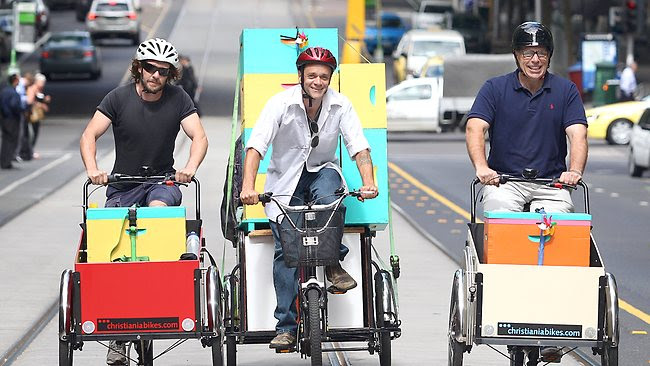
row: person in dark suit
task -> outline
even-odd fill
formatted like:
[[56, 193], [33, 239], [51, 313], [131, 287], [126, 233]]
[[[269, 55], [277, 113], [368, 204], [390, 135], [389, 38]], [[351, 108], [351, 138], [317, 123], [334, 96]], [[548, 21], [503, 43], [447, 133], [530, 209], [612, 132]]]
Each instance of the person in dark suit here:
[[1, 127], [2, 133], [2, 138], [0, 150], [0, 168], [5, 169], [13, 169], [12, 161], [15, 157], [16, 148], [18, 143], [19, 130], [22, 114], [24, 110], [21, 101], [20, 96], [16, 90], [20, 77], [16, 74], [11, 74], [8, 79], [8, 84], [0, 92], [0, 110], [2, 114], [2, 123]]

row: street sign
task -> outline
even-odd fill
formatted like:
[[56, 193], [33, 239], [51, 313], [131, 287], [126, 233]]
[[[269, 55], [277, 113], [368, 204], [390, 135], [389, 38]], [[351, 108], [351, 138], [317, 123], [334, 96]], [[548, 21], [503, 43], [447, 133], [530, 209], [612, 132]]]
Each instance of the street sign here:
[[14, 48], [15, 52], [33, 52], [35, 48], [36, 32], [36, 2], [16, 2], [14, 5], [14, 30], [13, 34]]

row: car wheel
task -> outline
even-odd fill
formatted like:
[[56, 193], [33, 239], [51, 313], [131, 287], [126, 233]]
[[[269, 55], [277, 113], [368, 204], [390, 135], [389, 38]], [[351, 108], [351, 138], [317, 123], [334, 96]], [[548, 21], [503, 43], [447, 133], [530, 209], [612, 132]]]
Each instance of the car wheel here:
[[609, 144], [616, 145], [625, 145], [629, 143], [631, 135], [632, 129], [632, 122], [626, 119], [618, 119], [611, 122], [607, 130], [606, 139]]
[[640, 166], [635, 163], [633, 151], [632, 149], [629, 149], [628, 160], [628, 169], [630, 176], [635, 177], [640, 177], [643, 173], [644, 169]]

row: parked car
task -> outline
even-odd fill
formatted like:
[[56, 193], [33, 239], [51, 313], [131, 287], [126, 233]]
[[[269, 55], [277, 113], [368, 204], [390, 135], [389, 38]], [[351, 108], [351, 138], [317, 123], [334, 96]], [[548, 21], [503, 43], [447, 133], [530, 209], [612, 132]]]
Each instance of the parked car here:
[[94, 0], [88, 13], [86, 20], [87, 27], [93, 39], [112, 37], [116, 37], [129, 38], [135, 46], [140, 43], [140, 23], [139, 18], [132, 0]]
[[420, 3], [419, 11], [413, 14], [412, 19], [412, 28], [430, 28], [434, 26], [437, 26], [441, 28], [448, 28], [451, 15], [454, 11], [451, 0], [425, 0]]
[[394, 61], [393, 65], [397, 82], [401, 81], [419, 74], [423, 66], [430, 57], [437, 56], [456, 56], [466, 54], [464, 40], [461, 34], [453, 30], [410, 30], [404, 34], [393, 54]]
[[53, 33], [48, 40], [42, 47], [40, 61], [40, 71], [49, 79], [53, 74], [66, 75], [86, 74], [92, 79], [97, 79], [101, 74], [101, 64], [97, 49], [93, 44], [90, 34], [86, 31], [66, 31], [62, 32]]
[[490, 53], [491, 47], [487, 34], [487, 24], [478, 16], [468, 13], [462, 12], [464, 13], [454, 13], [452, 16], [451, 29], [458, 31], [464, 38], [466, 49], [468, 53]]
[[628, 152], [629, 152], [628, 161], [629, 174], [633, 177], [641, 177], [644, 171], [650, 168], [650, 107], [643, 112], [637, 125], [632, 128], [632, 130]]
[[[396, 47], [403, 35], [407, 30], [406, 26], [400, 16], [394, 13], [386, 12], [382, 12], [381, 17], [381, 30], [382, 46], [385, 53], [392, 53]], [[377, 47], [377, 32], [376, 21], [373, 20], [368, 22], [365, 29], [365, 35], [364, 39], [368, 52], [372, 55]]]
[[386, 92], [386, 97], [387, 131], [421, 131], [440, 132], [439, 117], [439, 103], [442, 91], [441, 78], [418, 78], [406, 80], [390, 88]]
[[43, 0], [19, 0], [19, 2], [24, 3], [34, 3], [36, 10], [35, 19], [36, 35], [39, 36], [43, 35], [49, 28], [50, 11], [48, 7]]
[[618, 145], [624, 145], [629, 143], [632, 126], [638, 122], [645, 109], [650, 106], [650, 96], [647, 96], [640, 101], [634, 101], [615, 103], [598, 107], [587, 109], [586, 114], [588, 125], [588, 136], [592, 138], [606, 139], [609, 144]]

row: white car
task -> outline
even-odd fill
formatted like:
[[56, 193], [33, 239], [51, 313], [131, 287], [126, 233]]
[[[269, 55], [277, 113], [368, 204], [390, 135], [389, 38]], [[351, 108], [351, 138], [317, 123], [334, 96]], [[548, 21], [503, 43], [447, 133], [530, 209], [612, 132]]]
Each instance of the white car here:
[[439, 117], [439, 106], [442, 89], [441, 78], [417, 78], [403, 81], [387, 90], [386, 95], [387, 131], [421, 131], [440, 132]]
[[393, 65], [397, 81], [401, 81], [420, 74], [422, 68], [430, 57], [437, 56], [443, 57], [466, 55], [466, 50], [463, 36], [459, 32], [452, 30], [411, 30], [404, 34], [397, 46], [393, 54], [394, 61]]
[[644, 171], [650, 168], [650, 108], [647, 108], [637, 124], [633, 126], [628, 150], [629, 152], [628, 162], [629, 174], [633, 177], [641, 177]]
[[93, 39], [118, 37], [129, 38], [134, 46], [140, 44], [140, 21], [136, 9], [132, 0], [94, 0], [86, 17], [86, 25]]

